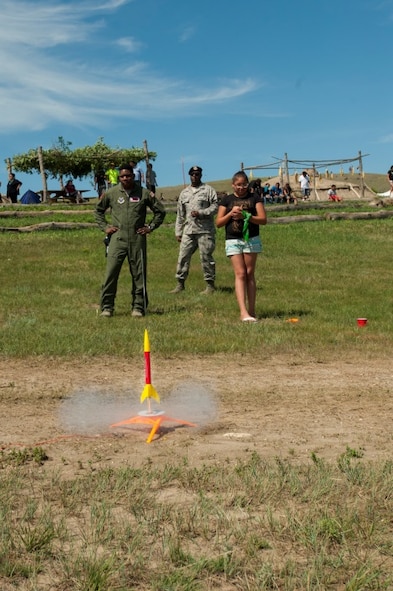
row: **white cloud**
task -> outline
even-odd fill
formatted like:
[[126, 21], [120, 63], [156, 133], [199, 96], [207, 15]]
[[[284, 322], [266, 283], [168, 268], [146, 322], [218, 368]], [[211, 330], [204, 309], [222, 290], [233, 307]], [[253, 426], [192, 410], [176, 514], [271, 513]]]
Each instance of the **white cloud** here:
[[389, 134], [388, 134], [380, 138], [379, 142], [382, 143], [392, 143], [393, 141], [393, 133]]
[[110, 0], [107, 2], [102, 2], [104, 3], [96, 5], [96, 10], [114, 10], [132, 2], [134, 0]]
[[185, 26], [181, 33], [179, 39], [181, 43], [186, 42], [195, 35], [196, 31], [195, 27], [191, 26], [187, 26], [186, 28]]
[[139, 51], [143, 46], [143, 44], [135, 40], [134, 38], [130, 37], [123, 37], [123, 38], [116, 39], [115, 44], [125, 51], [130, 53]]
[[105, 29], [105, 11], [117, 10], [130, 0], [113, 0], [97, 5], [90, 1], [50, 4], [45, 0], [18, 1], [2, 0], [0, 7], [0, 20], [8, 26], [3, 28], [0, 37], [0, 106], [2, 114], [0, 122], [0, 132], [16, 130], [42, 130], [54, 123], [68, 124], [78, 126], [95, 125], [107, 117], [157, 117], [179, 115], [197, 111], [201, 106], [212, 105], [233, 99], [253, 91], [258, 85], [252, 80], [236, 80], [210, 85], [205, 90], [198, 80], [197, 87], [191, 87], [188, 81], [171, 79], [157, 74], [150, 65], [138, 61], [130, 63], [126, 69], [111, 53], [116, 46], [127, 52], [137, 52], [143, 45], [133, 37], [111, 38], [112, 31]]
[[90, 34], [98, 28], [103, 26], [102, 22], [87, 23], [81, 22], [91, 11], [82, 4], [77, 7], [70, 4], [50, 4], [43, 2], [35, 2], [2, 0], [0, 7], [0, 19], [3, 24], [7, 22], [7, 26], [3, 26], [0, 41], [0, 49], [8, 49], [10, 54], [15, 48], [48, 47], [74, 42], [78, 43], [88, 38]]

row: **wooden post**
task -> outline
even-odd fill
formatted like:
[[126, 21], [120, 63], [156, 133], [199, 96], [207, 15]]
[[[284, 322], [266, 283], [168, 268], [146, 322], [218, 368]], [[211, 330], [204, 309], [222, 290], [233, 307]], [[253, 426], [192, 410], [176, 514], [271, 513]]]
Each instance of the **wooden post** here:
[[185, 166], [184, 168], [184, 158], [182, 155], [181, 162], [182, 176], [183, 182], [183, 186], [186, 187]]
[[359, 163], [360, 183], [360, 192], [361, 198], [364, 198], [365, 191], [364, 182], [363, 170], [362, 159], [361, 151], [358, 152], [359, 156]]
[[147, 140], [143, 140], [143, 146], [145, 154], [146, 171], [145, 176], [145, 181], [146, 187], [148, 187], [147, 182], [147, 177], [149, 166], [149, 156], [148, 149]]
[[[10, 158], [8, 158], [6, 159], [7, 177], [7, 184], [8, 182], [8, 176], [11, 172], [12, 174], [12, 162]], [[7, 198], [6, 197], [6, 192], [4, 195], [5, 202], [11, 201]], [[0, 190], [0, 202], [2, 202], [2, 198], [1, 189]], [[7, 185], [5, 188], [5, 191], [7, 191]], [[0, 185], [1, 187], [1, 183], [0, 181]]]
[[150, 164], [149, 163], [149, 159], [148, 148], [147, 141], [145, 140], [143, 140], [143, 146], [145, 154], [145, 157], [146, 165]]
[[316, 167], [314, 162], [313, 167], [313, 186], [315, 198], [319, 201], [321, 201], [320, 200], [316, 187]]
[[284, 156], [284, 163], [285, 169], [286, 181], [289, 185], [290, 181], [289, 172], [288, 164], [288, 160], [287, 153], [285, 153]]
[[44, 167], [42, 151], [42, 147], [37, 148], [37, 154], [39, 163], [41, 178], [42, 178], [43, 194], [42, 201], [45, 202], [47, 201], [47, 193], [48, 195], [47, 186], [47, 180]]

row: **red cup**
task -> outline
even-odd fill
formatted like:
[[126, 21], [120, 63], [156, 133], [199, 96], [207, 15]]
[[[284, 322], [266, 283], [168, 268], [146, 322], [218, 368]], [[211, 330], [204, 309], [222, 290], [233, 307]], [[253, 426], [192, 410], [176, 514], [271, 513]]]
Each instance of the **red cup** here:
[[368, 319], [366, 318], [357, 318], [357, 322], [358, 326], [362, 327], [367, 325], [367, 323]]

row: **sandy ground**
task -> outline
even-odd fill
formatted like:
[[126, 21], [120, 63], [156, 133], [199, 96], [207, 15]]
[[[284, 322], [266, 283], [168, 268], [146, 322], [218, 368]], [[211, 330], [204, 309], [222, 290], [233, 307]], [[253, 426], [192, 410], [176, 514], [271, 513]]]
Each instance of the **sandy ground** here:
[[0, 360], [0, 447], [4, 452], [20, 447], [41, 445], [50, 458], [45, 466], [73, 476], [86, 467], [139, 465], [148, 461], [169, 463], [186, 456], [191, 466], [245, 457], [255, 450], [263, 457], [289, 457], [300, 462], [308, 460], [312, 452], [328, 460], [334, 460], [349, 447], [363, 450], [365, 460], [386, 459], [392, 456], [393, 372], [389, 359], [340, 361], [324, 363], [285, 357], [260, 360], [255, 370], [251, 359], [241, 356], [230, 359], [210, 356], [201, 358], [159, 359], [153, 367], [153, 382], [161, 397], [161, 408], [168, 417], [195, 423], [195, 428], [164, 419], [159, 431], [150, 444], [145, 443], [152, 426], [139, 424], [116, 428], [109, 426], [114, 422], [136, 416], [148, 407], [139, 403], [144, 378], [143, 360], [130, 362], [114, 359], [88, 360], [77, 363], [43, 359]]

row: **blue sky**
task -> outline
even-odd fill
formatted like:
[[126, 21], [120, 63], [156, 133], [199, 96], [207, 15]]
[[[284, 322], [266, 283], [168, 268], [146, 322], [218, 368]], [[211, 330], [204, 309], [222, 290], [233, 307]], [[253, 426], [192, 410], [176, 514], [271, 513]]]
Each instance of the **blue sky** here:
[[[393, 0], [283, 0], [279, 3], [254, 0], [239, 2], [224, 0], [199, 0], [195, 3], [177, 0], [44, 0], [0, 0], [0, 71], [0, 159], [4, 159], [38, 146], [51, 147], [62, 135], [74, 148], [95, 143], [100, 136], [110, 146], [141, 146], [146, 138], [149, 148], [159, 155], [154, 165], [160, 186], [182, 184], [184, 170], [195, 164], [202, 166], [205, 181], [228, 178], [239, 169], [241, 161], [247, 166], [273, 163], [287, 152], [289, 160], [335, 160], [356, 157], [359, 151], [370, 155], [363, 160], [364, 171], [385, 173], [393, 162], [393, 120], [391, 101], [390, 61], [393, 18]], [[18, 175], [25, 189], [41, 189], [39, 176]], [[0, 172], [3, 193], [7, 180], [5, 163]], [[82, 182], [80, 188], [90, 188], [87, 180]], [[278, 173], [273, 169], [265, 175]]]

